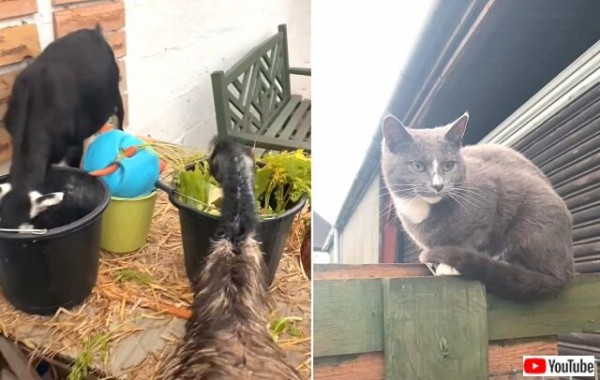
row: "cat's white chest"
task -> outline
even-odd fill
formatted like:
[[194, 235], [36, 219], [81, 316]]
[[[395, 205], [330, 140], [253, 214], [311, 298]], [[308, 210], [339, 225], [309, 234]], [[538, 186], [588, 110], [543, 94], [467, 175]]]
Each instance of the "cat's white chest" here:
[[416, 199], [406, 200], [392, 195], [392, 199], [394, 203], [397, 212], [403, 217], [407, 218], [411, 223], [418, 224], [425, 220], [429, 216], [431, 204], [422, 199]]

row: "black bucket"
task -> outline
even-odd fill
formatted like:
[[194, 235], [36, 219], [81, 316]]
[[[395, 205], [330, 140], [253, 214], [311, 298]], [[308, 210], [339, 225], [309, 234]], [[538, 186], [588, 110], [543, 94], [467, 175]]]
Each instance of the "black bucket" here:
[[[200, 211], [180, 201], [175, 190], [162, 183], [157, 183], [158, 187], [168, 193], [170, 202], [178, 208], [180, 221], [186, 271], [188, 278], [192, 281], [202, 268], [206, 258], [210, 253], [212, 240], [215, 236], [219, 223], [220, 218]], [[281, 214], [275, 217], [262, 218], [258, 224], [257, 239], [260, 243], [267, 268], [267, 286], [271, 285], [283, 253], [288, 235], [295, 216], [301, 211], [307, 201], [303, 199]]]
[[[38, 216], [34, 222], [35, 229], [47, 229], [46, 233], [41, 234], [8, 232], [0, 231], [0, 286], [5, 297], [14, 307], [28, 313], [43, 315], [50, 315], [56, 312], [60, 307], [68, 309], [81, 304], [91, 292], [96, 282], [99, 264], [101, 225], [101, 217], [110, 200], [110, 193], [102, 181], [77, 169], [60, 167], [54, 167], [50, 171], [43, 193], [61, 191], [65, 193], [63, 201]], [[7, 182], [9, 175], [0, 177], [0, 183]]]

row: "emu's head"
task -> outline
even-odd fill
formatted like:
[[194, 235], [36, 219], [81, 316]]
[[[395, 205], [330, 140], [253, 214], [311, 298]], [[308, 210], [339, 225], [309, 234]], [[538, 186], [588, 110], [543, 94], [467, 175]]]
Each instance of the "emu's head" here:
[[252, 149], [232, 140], [221, 139], [217, 139], [212, 142], [214, 148], [209, 160], [210, 172], [218, 182], [222, 185], [228, 176], [236, 175], [236, 173], [243, 173], [249, 178], [253, 178], [254, 168], [254, 158]]
[[0, 228], [20, 229], [24, 230], [33, 228], [32, 222], [35, 217], [44, 211], [49, 207], [57, 205], [63, 200], [64, 192], [56, 192], [43, 195], [39, 192], [35, 190], [29, 191], [17, 188], [13, 189], [11, 183], [4, 183], [0, 185]]

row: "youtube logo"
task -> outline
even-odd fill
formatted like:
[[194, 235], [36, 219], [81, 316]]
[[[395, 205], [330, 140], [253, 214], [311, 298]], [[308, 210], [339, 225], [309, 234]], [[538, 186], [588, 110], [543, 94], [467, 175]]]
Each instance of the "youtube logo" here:
[[524, 358], [523, 365], [523, 373], [528, 375], [532, 375], [545, 374], [547, 369], [547, 363], [545, 358], [528, 357]]
[[523, 377], [544, 376], [594, 376], [597, 369], [594, 356], [523, 356]]

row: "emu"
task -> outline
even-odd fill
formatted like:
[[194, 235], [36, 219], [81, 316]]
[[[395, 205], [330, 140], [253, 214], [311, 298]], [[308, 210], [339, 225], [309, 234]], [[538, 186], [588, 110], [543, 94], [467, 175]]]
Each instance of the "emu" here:
[[257, 218], [253, 191], [254, 185], [254, 163], [248, 148], [229, 141], [217, 141], [210, 159], [211, 172], [223, 188], [223, 203], [220, 229], [212, 250], [194, 284], [195, 298], [193, 302], [191, 319], [187, 322], [185, 336], [171, 360], [161, 371], [161, 379], [240, 380], [244, 379], [269, 380], [300, 380], [300, 374], [287, 362], [285, 354], [273, 340], [267, 328], [268, 296], [265, 280], [263, 253], [255, 237]]

